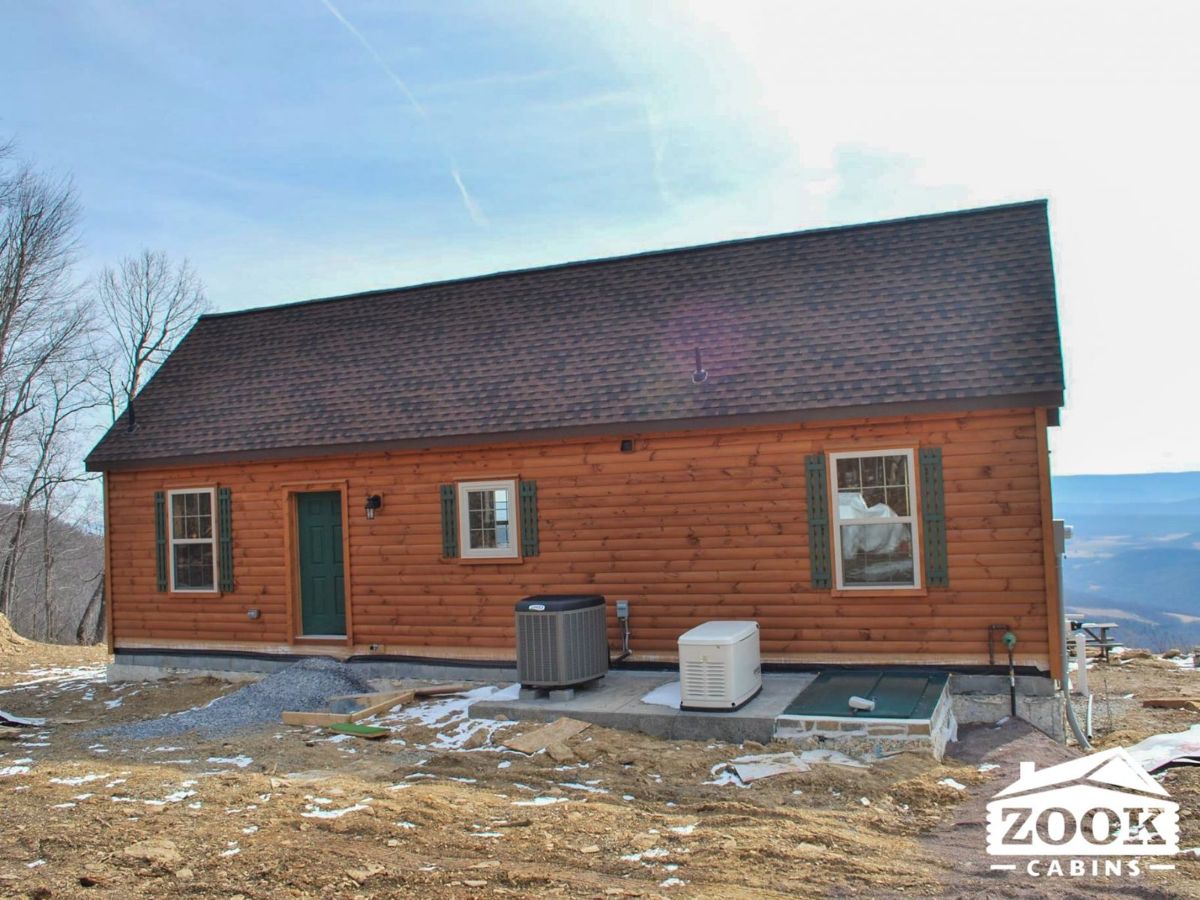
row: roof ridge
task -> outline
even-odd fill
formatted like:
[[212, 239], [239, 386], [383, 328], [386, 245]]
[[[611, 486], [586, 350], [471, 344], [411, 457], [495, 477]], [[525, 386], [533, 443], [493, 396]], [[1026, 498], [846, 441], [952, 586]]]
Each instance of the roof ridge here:
[[950, 218], [988, 214], [1027, 207], [1048, 206], [1048, 198], [1028, 200], [855, 223], [822, 226], [741, 238], [641, 251], [618, 255], [560, 262], [518, 269], [511, 269], [349, 293], [267, 305], [237, 310], [209, 313], [200, 316], [199, 320], [217, 319], [269, 313], [307, 306], [404, 293], [431, 288], [491, 280], [529, 274], [706, 250], [837, 232], [862, 230]]

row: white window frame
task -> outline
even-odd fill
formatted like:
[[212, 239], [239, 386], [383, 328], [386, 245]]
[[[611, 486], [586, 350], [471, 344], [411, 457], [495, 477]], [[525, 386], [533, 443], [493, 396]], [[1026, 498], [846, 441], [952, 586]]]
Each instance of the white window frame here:
[[[829, 458], [829, 473], [832, 511], [831, 520], [834, 539], [835, 585], [838, 591], [862, 591], [866, 592], [915, 590], [922, 586], [922, 536], [919, 529], [916, 490], [915, 452], [913, 448], [906, 449], [858, 450], [830, 453]], [[841, 519], [836, 465], [839, 460], [887, 456], [906, 456], [908, 469], [908, 503], [909, 515], [886, 519]], [[841, 533], [842, 525], [882, 525], [887, 524], [909, 524], [911, 528], [913, 557], [913, 584], [894, 585], [880, 584], [860, 585], [848, 585], [844, 584]]]
[[[207, 594], [219, 594], [218, 563], [218, 522], [216, 488], [212, 487], [171, 489], [167, 494], [166, 525], [169, 551], [168, 556], [169, 581], [171, 593]], [[173, 499], [176, 495], [208, 494], [210, 498], [210, 506], [212, 521], [212, 538], [175, 538], [174, 534]], [[212, 576], [212, 588], [177, 587], [175, 583], [175, 545], [194, 545], [196, 544], [209, 544], [212, 548], [213, 569]]]
[[[497, 559], [518, 558], [520, 554], [520, 536], [519, 532], [520, 504], [518, 493], [518, 482], [513, 479], [485, 481], [458, 482], [457, 493], [459, 543], [460, 557], [466, 559]], [[470, 548], [470, 529], [468, 496], [470, 492], [507, 490], [509, 498], [509, 521], [510, 543], [508, 547], [485, 548]]]

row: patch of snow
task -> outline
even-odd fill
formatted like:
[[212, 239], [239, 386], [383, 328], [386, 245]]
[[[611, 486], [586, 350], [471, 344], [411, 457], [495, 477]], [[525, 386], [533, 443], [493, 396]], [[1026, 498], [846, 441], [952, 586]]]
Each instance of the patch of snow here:
[[76, 807], [76, 803], [72, 802], [63, 802], [65, 803], [56, 804], [50, 807], [56, 809], [67, 809]]
[[50, 784], [55, 785], [69, 785], [72, 787], [76, 787], [87, 784], [91, 781], [99, 781], [103, 778], [113, 778], [107, 773], [100, 775], [90, 773], [85, 775], [71, 775], [70, 778], [54, 778], [50, 779]]
[[980, 772], [984, 772], [991, 771], [995, 769], [1000, 768], [999, 764], [989, 763], [983, 763], [978, 765], [977, 770]]
[[639, 862], [645, 859], [659, 859], [669, 856], [671, 851], [665, 848], [652, 848], [638, 853], [624, 855], [620, 858], [625, 861]]
[[30, 771], [31, 766], [21, 765], [11, 765], [4, 767], [0, 767], [0, 777], [9, 777], [17, 775], [26, 774]]
[[309, 811], [303, 812], [302, 816], [308, 818], [333, 819], [339, 818], [350, 813], [367, 809], [369, 805], [362, 803], [358, 803], [346, 808], [338, 809], [325, 809], [310, 805]]
[[394, 823], [396, 826], [407, 830], [411, 830], [417, 827], [415, 823], [408, 821], [401, 821]]
[[559, 803], [568, 802], [568, 798], [562, 797], [539, 796], [530, 800], [520, 801], [514, 801], [513, 806], [530, 807], [545, 806]]
[[114, 699], [110, 700], [104, 702], [105, 707], [110, 710], [117, 708], [121, 706], [123, 702], [123, 698], [118, 697]]
[[607, 789], [601, 788], [590, 784], [578, 783], [560, 783], [560, 787], [597, 794], [606, 794], [610, 793]]
[[[724, 767], [718, 776], [715, 779], [703, 782], [703, 784], [719, 786], [732, 785], [741, 788], [750, 788], [749, 784], [743, 782], [737, 775], [735, 771]], [[726, 764], [720, 764], [721, 768]]]
[[253, 758], [243, 755], [239, 755], [234, 757], [209, 757], [206, 762], [222, 765], [231, 765], [243, 769], [253, 763]]
[[504, 769], [509, 768], [512, 764], [510, 760], [505, 760], [498, 763], [497, 768], [500, 769]]
[[642, 697], [641, 702], [647, 704], [664, 706], [679, 709], [681, 705], [681, 684], [678, 680], [658, 686]]
[[966, 791], [966, 786], [949, 777], [940, 780], [938, 783], [948, 786], [960, 791]]
[[687, 882], [677, 877], [672, 876], [659, 883], [661, 888], [667, 888], [685, 885]]
[[682, 835], [689, 835], [693, 833], [698, 823], [691, 823], [691, 824], [680, 826], [673, 826], [669, 829], [674, 833]]
[[45, 865], [46, 861], [43, 859], [38, 859], [33, 861], [26, 864], [26, 867], [31, 869], [40, 867]]

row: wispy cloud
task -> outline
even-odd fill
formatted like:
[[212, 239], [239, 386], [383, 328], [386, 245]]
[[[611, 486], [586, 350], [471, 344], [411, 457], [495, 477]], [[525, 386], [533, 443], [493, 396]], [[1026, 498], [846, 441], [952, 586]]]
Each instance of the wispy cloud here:
[[669, 206], [672, 202], [672, 196], [665, 175], [664, 167], [665, 151], [665, 143], [663, 135], [662, 120], [654, 100], [648, 95], [643, 95], [642, 100], [652, 151], [652, 174], [661, 200]]
[[427, 111], [404, 82], [360, 31], [352, 24], [330, 0], [321, 0], [322, 4], [368, 53], [414, 110], [422, 119], [441, 145], [449, 166], [449, 173], [456, 186], [467, 212], [477, 225], [488, 226], [488, 221], [482, 209], [465, 184], [455, 158], [448, 148], [447, 143], [433, 125]]

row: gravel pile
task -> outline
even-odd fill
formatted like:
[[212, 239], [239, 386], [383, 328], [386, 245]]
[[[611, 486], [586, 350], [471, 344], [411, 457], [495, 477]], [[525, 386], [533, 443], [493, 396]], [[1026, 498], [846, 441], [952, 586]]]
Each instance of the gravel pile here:
[[158, 738], [193, 732], [207, 738], [219, 738], [236, 731], [269, 723], [278, 724], [283, 710], [312, 711], [325, 709], [330, 697], [368, 692], [372, 689], [344, 664], [324, 657], [314, 657], [300, 662], [229, 694], [223, 696], [202, 707], [174, 713], [155, 719], [97, 730], [94, 734], [134, 740]]

